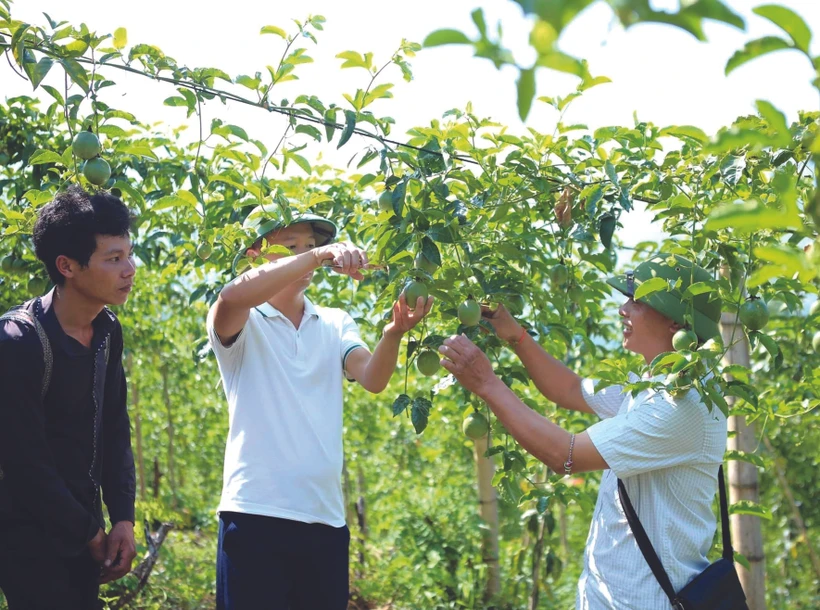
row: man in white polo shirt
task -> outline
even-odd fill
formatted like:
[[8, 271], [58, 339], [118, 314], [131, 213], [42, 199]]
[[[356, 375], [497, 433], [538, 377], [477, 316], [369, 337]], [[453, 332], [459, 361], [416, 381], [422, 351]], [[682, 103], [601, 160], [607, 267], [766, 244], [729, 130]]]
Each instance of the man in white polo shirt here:
[[[347, 607], [349, 530], [346, 526], [341, 484], [342, 460], [342, 390], [345, 375], [375, 394], [384, 390], [396, 367], [401, 338], [431, 310], [432, 298], [425, 305], [421, 299], [410, 309], [403, 296], [393, 305], [393, 317], [372, 355], [362, 340], [355, 322], [345, 311], [317, 306], [304, 296], [316, 268], [329, 263], [335, 271], [361, 281], [367, 254], [350, 243], [332, 243], [338, 229], [330, 220], [307, 214], [285, 217], [275, 204], [253, 210], [244, 225], [258, 239], [240, 258], [264, 256], [269, 262], [246, 272], [224, 287], [208, 315], [208, 334], [218, 362], [229, 407], [230, 427], [225, 456], [223, 490], [219, 507], [219, 533], [217, 567], [217, 608], [227, 610], [342, 610]], [[264, 253], [267, 246], [284, 246], [293, 254]]]

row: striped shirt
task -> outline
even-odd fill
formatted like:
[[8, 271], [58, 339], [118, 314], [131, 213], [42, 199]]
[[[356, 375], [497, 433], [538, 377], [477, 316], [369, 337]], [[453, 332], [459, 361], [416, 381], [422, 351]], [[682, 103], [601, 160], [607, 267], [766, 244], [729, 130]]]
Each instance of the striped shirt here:
[[584, 567], [579, 581], [576, 602], [576, 610], [668, 610], [672, 607], [643, 556], [631, 531], [618, 496], [617, 479], [622, 478], [636, 512], [674, 587], [677, 592], [708, 566], [707, 554], [711, 547], [716, 526], [712, 503], [717, 490], [717, 473], [725, 452], [728, 422], [719, 409], [708, 410], [694, 389], [679, 398], [649, 389], [633, 397], [620, 386], [610, 386], [595, 394], [593, 380], [587, 379], [581, 384], [587, 404], [603, 419], [587, 429], [591, 440], [611, 469], [604, 471], [585, 550]]

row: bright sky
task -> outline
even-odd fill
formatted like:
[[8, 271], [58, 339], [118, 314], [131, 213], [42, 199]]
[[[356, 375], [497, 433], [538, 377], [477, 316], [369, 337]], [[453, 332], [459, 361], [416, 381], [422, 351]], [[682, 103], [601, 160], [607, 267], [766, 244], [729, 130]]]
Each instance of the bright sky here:
[[[365, 86], [370, 78], [360, 69], [340, 70], [336, 54], [344, 50], [372, 51], [379, 66], [387, 60], [403, 38], [420, 43], [434, 29], [455, 28], [475, 37], [476, 31], [469, 14], [477, 6], [483, 7], [491, 31], [499, 21], [503, 26], [505, 44], [522, 64], [532, 61], [528, 40], [530, 22], [522, 17], [520, 7], [510, 0], [468, 2], [461, 0], [417, 0], [399, 3], [382, 0], [302, 0], [298, 3], [233, 0], [229, 3], [206, 0], [141, 0], [127, 5], [106, 0], [17, 0], [13, 5], [14, 17], [32, 23], [46, 23], [41, 11], [55, 19], [87, 24], [92, 31], [111, 32], [122, 25], [128, 29], [128, 43], [152, 43], [184, 65], [219, 67], [232, 75], [251, 74], [279, 61], [283, 47], [280, 37], [259, 35], [260, 27], [270, 24], [288, 29], [292, 18], [303, 20], [309, 14], [321, 14], [328, 20], [316, 46], [306, 39], [306, 47], [316, 63], [298, 66], [299, 81], [284, 84], [274, 99], [292, 98], [301, 93], [315, 94], [326, 103], [346, 104], [340, 94]], [[765, 1], [731, 0], [727, 3], [747, 21], [746, 33], [715, 22], [705, 25], [709, 43], [700, 43], [684, 31], [656, 24], [635, 26], [626, 32], [613, 18], [611, 10], [603, 1], [590, 6], [563, 34], [559, 46], [563, 51], [589, 60], [591, 74], [608, 76], [614, 83], [593, 88], [568, 111], [564, 123], [584, 123], [593, 128], [604, 125], [633, 125], [633, 115], [660, 125], [693, 124], [711, 134], [740, 115], [754, 112], [754, 100], [767, 99], [794, 120], [799, 109], [817, 109], [820, 101], [810, 84], [813, 74], [809, 62], [794, 51], [778, 52], [743, 66], [727, 78], [723, 75], [726, 61], [745, 41], [765, 35], [781, 35], [779, 29], [750, 11]], [[415, 79], [404, 83], [397, 68], [386, 71], [384, 82], [394, 82], [394, 99], [377, 101], [372, 110], [395, 117], [397, 124], [393, 136], [400, 140], [409, 127], [428, 124], [447, 110], [473, 102], [475, 114], [492, 117], [519, 132], [524, 129], [517, 116], [514, 69], [496, 70], [488, 60], [472, 58], [468, 47], [448, 46], [422, 50], [412, 62]], [[175, 126], [185, 122], [184, 109], [164, 107], [161, 101], [173, 93], [172, 87], [115, 73], [119, 87], [106, 90], [109, 104], [135, 112], [142, 121], [162, 120]], [[238, 105], [211, 104], [205, 115], [243, 126], [272, 147], [279, 140], [284, 119]], [[576, 78], [541, 69], [537, 82], [537, 95], [564, 95], [575, 88]], [[820, 3], [815, 0], [780, 0], [801, 15], [816, 34], [820, 31]], [[536, 101], [527, 124], [543, 132], [552, 131], [557, 118], [554, 110]], [[30, 86], [6, 68], [0, 68], [1, 97], [30, 93]], [[344, 163], [365, 141], [355, 138], [339, 153], [324, 145], [313, 146], [313, 155], [323, 153], [327, 162]], [[648, 216], [634, 213], [628, 221], [627, 244], [647, 238]], [[655, 8], [676, 7], [677, 0], [656, 0]], [[814, 53], [820, 53], [817, 39], [812, 46]]]

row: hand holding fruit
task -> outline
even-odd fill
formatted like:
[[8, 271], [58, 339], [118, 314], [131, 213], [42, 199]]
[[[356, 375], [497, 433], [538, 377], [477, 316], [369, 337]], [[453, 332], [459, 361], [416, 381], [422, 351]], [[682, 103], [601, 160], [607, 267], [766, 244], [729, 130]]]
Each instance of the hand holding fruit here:
[[481, 305], [481, 314], [484, 319], [488, 320], [495, 330], [497, 335], [503, 340], [509, 342], [514, 341], [520, 337], [522, 332], [522, 327], [513, 317], [509, 312], [504, 305], [499, 305], [494, 311], [490, 307]]
[[432, 307], [434, 299], [430, 297], [426, 299], [426, 306], [421, 296], [417, 300], [412, 309], [408, 306], [406, 295], [403, 291], [393, 306], [393, 319], [385, 328], [385, 334], [396, 334], [400, 336], [406, 333], [416, 326], [430, 311]]
[[366, 252], [349, 242], [339, 242], [316, 248], [312, 250], [317, 262], [317, 266], [321, 266], [324, 261], [328, 260], [332, 261], [332, 266], [333, 270], [340, 274], [347, 275], [356, 280], [363, 280], [364, 278], [360, 270], [368, 264], [368, 258]]
[[449, 337], [438, 350], [444, 357], [441, 361], [442, 366], [455, 376], [464, 388], [478, 396], [482, 396], [485, 391], [493, 381], [498, 379], [487, 356], [471, 341], [464, 335]]

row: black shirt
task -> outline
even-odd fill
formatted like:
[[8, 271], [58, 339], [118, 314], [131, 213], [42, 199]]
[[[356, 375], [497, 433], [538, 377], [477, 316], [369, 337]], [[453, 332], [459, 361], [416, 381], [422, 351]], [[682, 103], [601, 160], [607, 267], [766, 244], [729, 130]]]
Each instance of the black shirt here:
[[93, 322], [94, 333], [90, 349], [63, 332], [52, 306], [53, 291], [32, 304], [29, 311], [37, 317], [47, 334], [53, 355], [53, 371], [47, 394], [42, 400], [44, 358], [41, 343], [33, 326], [11, 321], [0, 322], [0, 512], [0, 550], [48, 552], [37, 545], [44, 545], [61, 555], [76, 555], [84, 550], [88, 542], [104, 524], [100, 499], [100, 487], [112, 522], [134, 520], [135, 475], [126, 402], [126, 381], [122, 364], [122, 328], [111, 310], [104, 309]]

